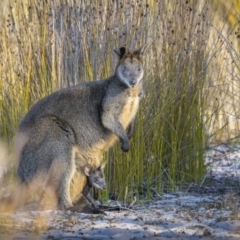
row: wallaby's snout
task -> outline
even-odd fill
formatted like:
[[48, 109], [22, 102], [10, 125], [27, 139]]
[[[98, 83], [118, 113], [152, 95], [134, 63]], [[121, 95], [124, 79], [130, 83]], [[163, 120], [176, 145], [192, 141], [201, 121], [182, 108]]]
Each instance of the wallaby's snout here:
[[133, 87], [135, 86], [142, 80], [144, 72], [142, 66], [141, 68], [142, 63], [136, 58], [130, 59], [132, 58], [127, 58], [117, 67], [116, 74], [117, 76], [122, 83], [128, 87]]
[[129, 82], [132, 88], [133, 87], [136, 85], [137, 81], [138, 80], [134, 77], [132, 77]]
[[106, 189], [106, 182], [104, 176], [102, 175], [103, 176], [94, 177], [92, 181], [91, 179], [93, 187], [97, 188], [98, 189], [102, 190]]

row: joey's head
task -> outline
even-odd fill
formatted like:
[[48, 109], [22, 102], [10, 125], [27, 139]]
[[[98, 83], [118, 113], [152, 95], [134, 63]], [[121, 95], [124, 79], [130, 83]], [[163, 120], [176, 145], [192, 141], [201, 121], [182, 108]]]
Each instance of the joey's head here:
[[106, 161], [103, 163], [97, 168], [95, 169], [92, 165], [88, 164], [87, 163], [84, 167], [84, 172], [87, 177], [88, 177], [88, 181], [91, 186], [96, 188], [102, 190], [106, 189], [106, 184], [104, 172], [104, 169], [106, 165], [107, 161]]
[[119, 62], [116, 68], [116, 75], [119, 80], [127, 87], [133, 87], [137, 85], [142, 80], [144, 73], [144, 71], [142, 61], [142, 56], [145, 50], [147, 45], [145, 45], [139, 49], [132, 52], [131, 52], [125, 47], [121, 47], [114, 50], [114, 51], [118, 56], [119, 58]]

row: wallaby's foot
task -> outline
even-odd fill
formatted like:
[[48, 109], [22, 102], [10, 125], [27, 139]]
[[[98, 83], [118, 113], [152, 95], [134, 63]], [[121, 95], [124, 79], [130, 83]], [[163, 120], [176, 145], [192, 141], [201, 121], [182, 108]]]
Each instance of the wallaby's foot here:
[[98, 208], [94, 208], [87, 206], [85, 206], [82, 212], [85, 213], [97, 214], [101, 214], [106, 215], [106, 213], [102, 210]]
[[57, 206], [58, 210], [60, 210], [64, 211], [69, 209], [75, 206], [72, 205], [74, 204], [62, 204], [61, 202], [57, 204], [59, 205]]
[[102, 214], [106, 215], [104, 211], [98, 208], [91, 207], [87, 205], [85, 206], [74, 206], [67, 209], [66, 210], [66, 211], [69, 210], [73, 212], [82, 213], [97, 214]]
[[125, 152], [128, 152], [130, 149], [130, 145], [128, 141], [124, 141], [126, 142], [122, 142], [121, 145], [121, 150]]
[[100, 205], [98, 206], [100, 210], [109, 211], [118, 211], [122, 210], [121, 206], [110, 206], [104, 205]]

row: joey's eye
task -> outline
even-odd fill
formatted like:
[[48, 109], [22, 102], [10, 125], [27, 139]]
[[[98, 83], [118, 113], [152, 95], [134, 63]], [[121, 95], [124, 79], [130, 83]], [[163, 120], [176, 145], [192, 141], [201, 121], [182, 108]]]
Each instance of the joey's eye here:
[[126, 70], [126, 66], [123, 66], [122, 72], [125, 72]]
[[138, 67], [138, 71], [140, 72], [141, 71], [141, 67]]

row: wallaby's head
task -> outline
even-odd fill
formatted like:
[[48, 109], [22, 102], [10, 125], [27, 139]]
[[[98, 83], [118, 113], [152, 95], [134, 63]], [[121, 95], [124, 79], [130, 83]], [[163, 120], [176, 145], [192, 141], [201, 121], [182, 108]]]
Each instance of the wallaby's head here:
[[88, 180], [91, 186], [101, 190], [106, 189], [106, 184], [104, 172], [104, 169], [106, 165], [107, 161], [105, 161], [102, 165], [95, 169], [92, 165], [88, 164], [87, 163], [84, 167], [84, 172], [85, 174], [88, 178]]
[[131, 52], [125, 47], [121, 47], [113, 50], [118, 55], [119, 59], [119, 62], [116, 68], [116, 73], [117, 77], [122, 83], [128, 87], [133, 87], [137, 85], [142, 79], [144, 74], [144, 70], [142, 64], [142, 56], [145, 50], [147, 45], [144, 45], [144, 46], [135, 51]]

